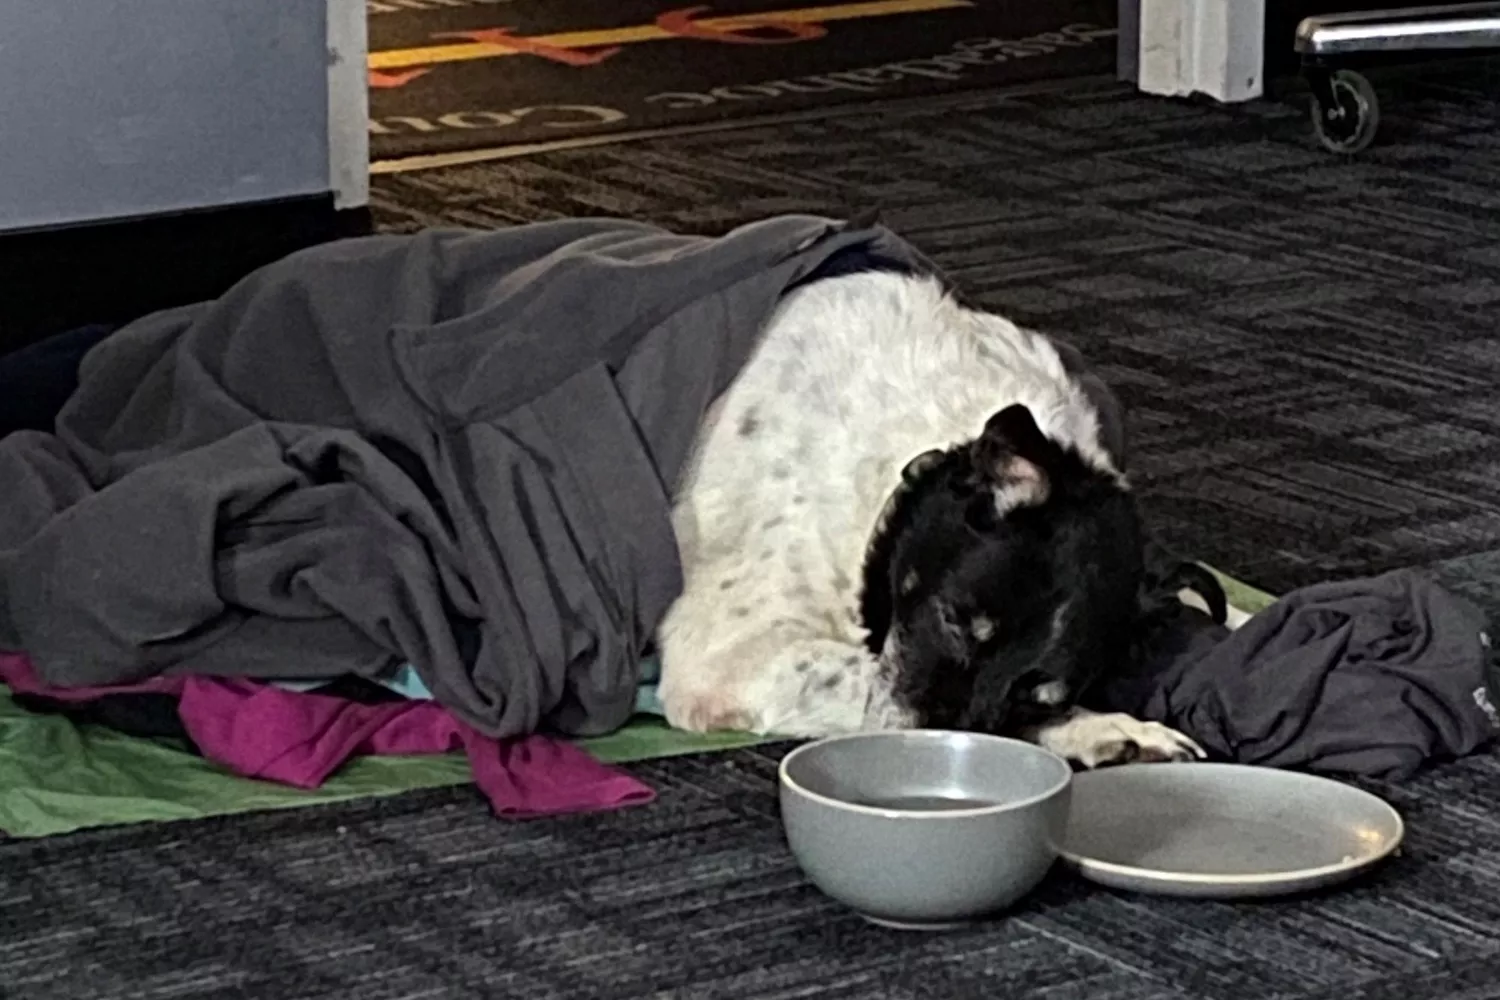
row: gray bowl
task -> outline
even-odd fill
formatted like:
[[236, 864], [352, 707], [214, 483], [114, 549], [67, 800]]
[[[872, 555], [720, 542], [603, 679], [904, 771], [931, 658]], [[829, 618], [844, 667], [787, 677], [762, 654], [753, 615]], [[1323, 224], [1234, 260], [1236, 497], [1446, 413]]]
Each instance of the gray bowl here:
[[786, 836], [792, 852], [814, 885], [876, 923], [908, 929], [936, 929], [965, 923], [1006, 909], [1037, 886], [1056, 859], [1068, 820], [1072, 772], [1064, 759], [1032, 744], [999, 737], [944, 731], [897, 731], [840, 736], [808, 744], [789, 753], [780, 765], [780, 799]]

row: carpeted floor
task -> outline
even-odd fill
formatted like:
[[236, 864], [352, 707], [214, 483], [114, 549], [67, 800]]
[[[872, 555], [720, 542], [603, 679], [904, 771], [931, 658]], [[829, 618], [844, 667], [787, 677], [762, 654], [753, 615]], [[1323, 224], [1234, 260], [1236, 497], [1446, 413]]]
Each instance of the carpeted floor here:
[[1500, 763], [1490, 757], [1456, 766], [1411, 788], [1388, 790], [1412, 826], [1406, 853], [1371, 882], [1320, 897], [1247, 905], [1139, 899], [1093, 890], [1060, 875], [1012, 917], [967, 931], [928, 936], [875, 929], [807, 887], [782, 845], [776, 815], [774, 751], [736, 751], [638, 767], [662, 793], [657, 804], [612, 815], [499, 825], [464, 791], [426, 792], [356, 805], [32, 841], [0, 848], [0, 996], [86, 1000], [242, 997], [321, 1000], [696, 998], [707, 1000], [1368, 1000], [1486, 1000], [1500, 996], [1500, 825], [1494, 811]]
[[[659, 141], [377, 180], [375, 206], [388, 229], [443, 223], [494, 225], [579, 213], [626, 214], [709, 231], [779, 210], [838, 212], [880, 203], [889, 222], [932, 252], [983, 302], [1077, 339], [1123, 391], [1134, 412], [1136, 476], [1159, 530], [1177, 546], [1270, 589], [1405, 564], [1425, 565], [1500, 611], [1500, 451], [1495, 444], [1500, 341], [1493, 318], [1500, 293], [1500, 100], [1457, 79], [1432, 78], [1389, 94], [1385, 142], [1359, 161], [1332, 160], [1310, 147], [1302, 115], [1273, 105], [1231, 111], [1139, 98], [1107, 84], [1012, 99], [892, 108], [790, 127]], [[501, 998], [978, 998], [998, 1000], [1487, 1000], [1500, 994], [1500, 756], [1480, 756], [1384, 791], [1408, 817], [1406, 852], [1368, 883], [1323, 896], [1244, 906], [1141, 899], [1094, 890], [1060, 875], [1010, 919], [964, 933], [914, 937], [870, 928], [805, 886], [779, 841], [772, 750], [655, 762], [636, 770], [663, 793], [658, 805], [619, 814], [508, 825], [491, 820], [470, 790], [446, 790], [345, 806], [0, 844], [0, 996], [28, 998]]]

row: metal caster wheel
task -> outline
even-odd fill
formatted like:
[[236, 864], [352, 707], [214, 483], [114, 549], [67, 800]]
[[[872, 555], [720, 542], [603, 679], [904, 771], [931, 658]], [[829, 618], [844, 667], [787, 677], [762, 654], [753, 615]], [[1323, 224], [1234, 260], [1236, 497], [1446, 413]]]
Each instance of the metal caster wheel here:
[[1329, 151], [1344, 154], [1358, 154], [1370, 145], [1378, 131], [1380, 116], [1378, 98], [1369, 80], [1358, 72], [1342, 69], [1328, 74], [1327, 79], [1314, 81], [1311, 114], [1313, 127], [1320, 144]]

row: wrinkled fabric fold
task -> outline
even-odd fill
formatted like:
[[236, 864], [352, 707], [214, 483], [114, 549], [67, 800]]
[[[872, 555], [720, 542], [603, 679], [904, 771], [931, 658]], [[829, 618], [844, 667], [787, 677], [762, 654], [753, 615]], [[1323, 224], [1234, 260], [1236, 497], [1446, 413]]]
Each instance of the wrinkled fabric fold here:
[[1429, 762], [1462, 757], [1490, 743], [1500, 732], [1496, 667], [1486, 616], [1476, 606], [1416, 572], [1402, 570], [1374, 577], [1315, 585], [1289, 593], [1231, 633], [1211, 623], [1200, 613], [1185, 608], [1174, 628], [1163, 633], [1151, 662], [1137, 676], [1108, 678], [1098, 693], [1102, 706], [1167, 724], [1190, 735], [1216, 758], [1249, 764], [1403, 781]]

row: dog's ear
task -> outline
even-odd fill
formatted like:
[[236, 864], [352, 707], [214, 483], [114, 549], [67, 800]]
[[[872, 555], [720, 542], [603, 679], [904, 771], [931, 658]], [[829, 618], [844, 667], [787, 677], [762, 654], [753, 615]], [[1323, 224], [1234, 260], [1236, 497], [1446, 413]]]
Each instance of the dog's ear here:
[[1018, 506], [1038, 506], [1047, 500], [1052, 486], [1044, 464], [1053, 446], [1039, 429], [1030, 410], [1022, 404], [1015, 404], [1000, 411], [989, 418], [980, 436], [970, 445], [972, 465], [994, 493], [996, 509], [1001, 514]]
[[943, 460], [944, 452], [939, 449], [932, 449], [913, 458], [902, 470], [901, 477], [904, 484], [910, 486], [918, 482], [923, 475]]

